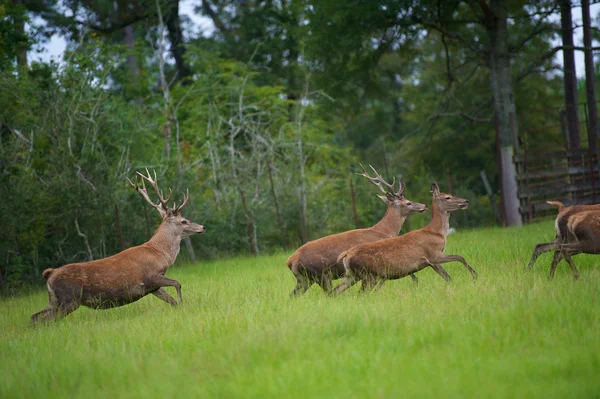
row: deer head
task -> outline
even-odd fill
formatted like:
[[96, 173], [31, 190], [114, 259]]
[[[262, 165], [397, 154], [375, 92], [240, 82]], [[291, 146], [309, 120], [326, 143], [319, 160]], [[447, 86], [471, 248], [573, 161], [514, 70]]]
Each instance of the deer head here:
[[[159, 212], [163, 220], [162, 224], [166, 227], [173, 233], [178, 236], [187, 236], [195, 234], [203, 234], [206, 230], [204, 226], [195, 223], [188, 220], [181, 215], [180, 211], [187, 203], [189, 199], [189, 191], [187, 189], [182, 202], [179, 206], [174, 202], [172, 207], [167, 206], [173, 192], [170, 188], [168, 197], [165, 199], [163, 194], [158, 187], [156, 173], [154, 170], [154, 178], [153, 180], [147, 168], [146, 169], [147, 177], [136, 170], [136, 179], [134, 184], [128, 177], [127, 179], [130, 185], [154, 208]], [[158, 198], [159, 203], [154, 203], [150, 198], [145, 185], [145, 181], [148, 181], [153, 188]]]
[[378, 195], [378, 197], [388, 205], [393, 205], [394, 209], [404, 216], [407, 216], [416, 213], [422, 213], [428, 209], [427, 205], [411, 201], [403, 197], [405, 185], [398, 181], [398, 191], [395, 191], [394, 186], [396, 181], [395, 178], [391, 184], [387, 183], [379, 173], [370, 165], [369, 165], [375, 174], [375, 177], [371, 177], [361, 163], [360, 165], [363, 171], [362, 175], [358, 173], [357, 174], [366, 178], [380, 189], [385, 195]]
[[469, 202], [468, 200], [453, 196], [449, 194], [441, 192], [437, 184], [432, 182], [431, 191], [433, 197], [433, 201], [438, 207], [440, 211], [446, 212], [450, 212], [455, 211], [461, 209], [467, 209]]

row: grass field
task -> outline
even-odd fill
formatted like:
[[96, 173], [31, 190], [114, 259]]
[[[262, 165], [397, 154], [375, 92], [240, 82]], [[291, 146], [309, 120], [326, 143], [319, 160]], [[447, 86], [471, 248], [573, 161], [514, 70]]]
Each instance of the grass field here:
[[459, 262], [444, 265], [454, 280], [449, 285], [429, 268], [419, 273], [420, 283], [416, 288], [409, 279], [390, 281], [376, 294], [360, 295], [356, 287], [337, 298], [326, 298], [316, 285], [302, 298], [288, 298], [296, 282], [284, 263], [288, 254], [207, 262], [170, 269], [168, 274], [183, 284], [184, 305], [173, 309], [151, 295], [127, 307], [101, 311], [82, 308], [53, 326], [29, 328], [29, 316], [47, 304], [46, 291], [0, 300], [0, 398], [231, 397], [502, 397], [600, 397], [600, 267], [596, 266], [600, 258], [581, 254], [574, 258], [582, 277], [574, 283], [568, 266], [562, 262], [553, 281], [546, 280], [551, 254], [541, 256], [532, 273], [523, 273], [535, 243], [554, 238], [553, 224], [547, 222], [518, 229], [481, 229], [449, 235], [447, 253], [461, 254], [480, 273], [476, 284]]

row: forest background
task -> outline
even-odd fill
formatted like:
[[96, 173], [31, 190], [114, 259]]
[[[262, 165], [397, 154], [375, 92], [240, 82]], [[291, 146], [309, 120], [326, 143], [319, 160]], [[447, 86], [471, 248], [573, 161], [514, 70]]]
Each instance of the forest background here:
[[[144, 168], [155, 169], [162, 188], [171, 187], [177, 200], [189, 187], [191, 199], [185, 210], [186, 217], [207, 227], [207, 235], [184, 242], [182, 261], [233, 255], [290, 251], [306, 241], [345, 230], [372, 225], [383, 215], [385, 207], [375, 195], [377, 191], [357, 175], [360, 163], [373, 165], [386, 179], [401, 178], [407, 183], [406, 197], [428, 204], [430, 182], [437, 181], [444, 190], [471, 200], [469, 211], [453, 216], [453, 227], [520, 224], [509, 184], [515, 173], [510, 158], [529, 142], [543, 142], [552, 148], [564, 148], [563, 136], [535, 128], [558, 118], [570, 91], [581, 105], [587, 101], [586, 82], [600, 74], [597, 61], [587, 79], [577, 79], [567, 56], [586, 49], [592, 60], [597, 47], [568, 43], [588, 2], [416, 0], [378, 1], [301, 0], [253, 1], [196, 0], [193, 11], [211, 21], [215, 29], [204, 36], [180, 10], [180, 0], [0, 0], [0, 214], [0, 291], [6, 293], [38, 280], [42, 269], [108, 256], [149, 239], [160, 221], [125, 181]], [[64, 37], [68, 45], [61, 62], [32, 61], [31, 52], [44, 46], [55, 33]], [[412, 217], [405, 231], [423, 226], [429, 216]], [[591, 40], [599, 40], [598, 15], [591, 15]], [[487, 174], [492, 192], [487, 192], [480, 172]], [[564, 52], [566, 63], [556, 60]]]

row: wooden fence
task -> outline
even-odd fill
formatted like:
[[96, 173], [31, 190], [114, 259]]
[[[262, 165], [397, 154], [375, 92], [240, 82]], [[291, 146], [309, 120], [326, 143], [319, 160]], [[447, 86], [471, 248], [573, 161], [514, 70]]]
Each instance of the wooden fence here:
[[[557, 150], [557, 142], [561, 141], [558, 135], [563, 136], [564, 148], [568, 146], [566, 127], [563, 111], [554, 113], [561, 123], [555, 123], [549, 126], [538, 127], [534, 130], [526, 127], [525, 118], [521, 119], [521, 138], [524, 145], [522, 151], [515, 156], [514, 160], [517, 170], [518, 193], [520, 205], [520, 212], [524, 223], [540, 218], [556, 217], [556, 209], [545, 202], [549, 200], [562, 201], [565, 205], [580, 204], [590, 204], [600, 202], [600, 188], [599, 151], [594, 148], [588, 148], [587, 131], [587, 113], [585, 109], [585, 104], [580, 104], [580, 115], [584, 116], [579, 125], [582, 131], [581, 136], [582, 140], [580, 149]], [[555, 144], [549, 145], [542, 143], [529, 144], [527, 139], [529, 134], [537, 130], [542, 130], [546, 138]], [[541, 136], [538, 131], [537, 137]]]

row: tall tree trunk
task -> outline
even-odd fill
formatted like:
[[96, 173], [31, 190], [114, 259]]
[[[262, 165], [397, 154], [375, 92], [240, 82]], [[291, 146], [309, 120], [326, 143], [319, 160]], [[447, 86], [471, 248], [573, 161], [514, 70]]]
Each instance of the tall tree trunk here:
[[598, 129], [598, 118], [595, 87], [595, 76], [593, 54], [591, 50], [592, 44], [591, 26], [589, 4], [589, 0], [581, 0], [582, 11], [583, 35], [585, 62], [586, 86], [586, 93], [588, 113], [588, 139], [590, 152], [595, 153], [596, 149], [596, 143], [599, 132]]
[[569, 145], [570, 149], [580, 149], [580, 137], [579, 122], [577, 104], [577, 82], [575, 66], [575, 59], [573, 45], [573, 28], [571, 12], [571, 0], [560, 0], [561, 12], [561, 27], [563, 47], [564, 75], [564, 85], [567, 121], [569, 136]]
[[127, 64], [129, 69], [130, 76], [133, 78], [139, 75], [139, 70], [137, 64], [137, 59], [134, 53], [134, 29], [133, 25], [129, 25], [124, 28], [124, 32], [123, 41], [126, 46], [128, 50], [127, 60]]
[[28, 49], [27, 42], [27, 36], [25, 30], [25, 22], [26, 14], [24, 4], [24, 0], [13, 0], [14, 4], [19, 5], [19, 11], [22, 11], [15, 20], [15, 30], [19, 38], [18, 46], [17, 59], [17, 64], [19, 69], [26, 70], [28, 66], [27, 49]]
[[270, 184], [271, 192], [273, 198], [276, 214], [278, 225], [280, 232], [281, 243], [284, 250], [286, 246], [285, 239], [285, 231], [280, 214], [278, 200], [275, 189], [272, 174], [272, 169], [271, 162], [267, 160], [267, 170]]
[[177, 80], [183, 80], [184, 85], [185, 83], [184, 78], [191, 76], [192, 73], [185, 62], [184, 56], [186, 52], [180, 23], [179, 12], [179, 0], [169, 0], [167, 3], [166, 22], [169, 40], [171, 44], [171, 52], [175, 60], [177, 72]]
[[510, 62], [510, 56], [508, 44], [508, 28], [507, 24], [508, 6], [504, 0], [492, 0], [489, 9], [483, 10], [486, 15], [486, 26], [490, 41], [490, 48], [489, 63], [491, 83], [494, 100], [494, 107], [499, 135], [500, 157], [500, 170], [502, 193], [502, 202], [504, 210], [505, 222], [506, 226], [522, 226], [522, 220], [520, 215], [515, 166], [513, 162], [513, 156], [518, 147], [518, 130], [514, 92]]

